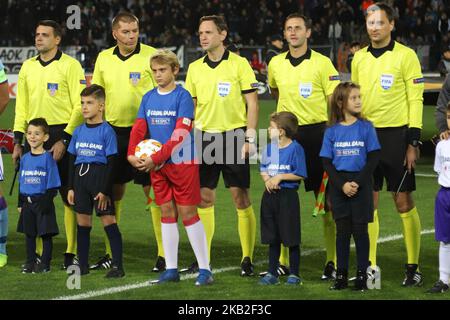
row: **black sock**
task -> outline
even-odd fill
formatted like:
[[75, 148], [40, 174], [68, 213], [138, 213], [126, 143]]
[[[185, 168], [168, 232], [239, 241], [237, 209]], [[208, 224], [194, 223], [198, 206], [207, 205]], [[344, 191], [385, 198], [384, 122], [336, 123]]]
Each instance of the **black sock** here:
[[275, 244], [270, 244], [269, 247], [269, 273], [270, 273], [275, 276], [278, 277], [277, 268], [278, 270], [279, 263], [279, 259], [281, 251], [281, 246], [280, 242]]
[[89, 266], [88, 261], [90, 242], [90, 234], [92, 227], [88, 227], [77, 225], [77, 250], [80, 266], [82, 268], [86, 268]]
[[293, 246], [289, 247], [289, 256], [290, 270], [290, 274], [292, 274], [298, 276], [299, 276], [299, 270], [300, 252], [300, 248], [298, 244], [297, 246]]
[[365, 272], [369, 264], [369, 249], [370, 247], [367, 224], [363, 225], [356, 225], [354, 231], [353, 235], [355, 243], [357, 259], [358, 270]]
[[43, 236], [42, 238], [43, 248], [42, 259], [42, 263], [46, 266], [50, 266], [50, 262], [52, 258], [52, 252], [53, 246], [52, 237], [50, 236]]
[[112, 254], [112, 264], [120, 268], [122, 268], [122, 239], [120, 231], [116, 222], [113, 224], [103, 227], [108, 237], [110, 243]]
[[349, 263], [350, 249], [350, 243], [352, 227], [351, 217], [346, 217], [344, 218], [335, 220], [336, 224], [336, 245], [337, 265], [337, 269], [342, 270], [348, 270]]
[[36, 236], [34, 236], [26, 235], [26, 255], [27, 253], [26, 263], [34, 263], [36, 258]]

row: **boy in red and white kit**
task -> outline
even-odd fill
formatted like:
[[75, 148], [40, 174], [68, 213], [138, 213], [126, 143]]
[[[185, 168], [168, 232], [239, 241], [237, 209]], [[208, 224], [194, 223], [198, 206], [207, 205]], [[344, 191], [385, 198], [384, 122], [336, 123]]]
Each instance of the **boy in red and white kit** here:
[[[166, 271], [162, 273], [159, 279], [159, 283], [179, 281], [178, 264], [178, 250], [179, 236], [177, 219], [180, 214], [199, 266], [199, 273], [195, 285], [206, 285], [213, 282], [212, 274], [209, 267], [206, 237], [203, 225], [199, 218], [197, 211], [197, 206], [200, 202], [200, 187], [198, 166], [195, 162], [194, 153], [194, 141], [192, 133], [192, 123], [194, 116], [194, 106], [190, 94], [180, 86], [175, 85], [175, 78], [179, 70], [179, 63], [175, 54], [168, 50], [159, 50], [150, 59], [151, 68], [158, 86], [143, 96], [137, 118], [131, 132], [128, 153], [128, 161], [136, 168], [141, 171], [150, 172], [157, 205], [161, 206], [162, 216], [162, 234], [166, 263]], [[162, 149], [146, 159], [140, 159], [134, 155], [135, 146], [145, 137], [147, 130], [150, 134], [150, 138], [157, 140], [163, 144]], [[155, 170], [160, 164], [165, 164], [161, 169]]]

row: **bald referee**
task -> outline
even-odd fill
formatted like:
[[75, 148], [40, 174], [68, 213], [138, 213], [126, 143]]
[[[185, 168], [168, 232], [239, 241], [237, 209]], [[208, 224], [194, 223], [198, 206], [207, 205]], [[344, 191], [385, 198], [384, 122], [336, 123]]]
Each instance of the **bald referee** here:
[[[134, 179], [136, 183], [143, 185], [145, 195], [149, 197], [150, 185], [150, 178], [148, 173], [137, 173], [127, 159], [127, 155], [130, 132], [136, 118], [143, 95], [155, 87], [155, 82], [150, 67], [150, 58], [157, 49], [139, 42], [139, 22], [137, 17], [128, 12], [119, 12], [112, 22], [112, 33], [117, 45], [102, 52], [98, 55], [95, 65], [92, 82], [104, 87], [106, 92], [106, 99], [105, 116], [106, 120], [113, 128], [117, 136], [118, 148], [118, 157], [114, 163], [113, 194], [117, 222], [119, 225], [122, 209], [121, 203], [126, 189], [126, 183]], [[158, 272], [165, 270], [164, 250], [162, 246], [161, 223], [161, 210], [153, 202], [150, 207], [158, 249], [158, 257], [153, 271]], [[107, 269], [111, 267], [111, 248], [108, 240], [105, 235], [106, 255], [92, 265], [90, 269]]]
[[[295, 13], [287, 16], [284, 27], [284, 35], [289, 46], [289, 50], [272, 58], [268, 68], [268, 81], [272, 94], [277, 101], [277, 111], [290, 111], [297, 116], [299, 123], [297, 141], [304, 147], [308, 177], [305, 181], [305, 191], [314, 191], [315, 197], [318, 195], [324, 171], [319, 156], [321, 146], [328, 116], [327, 108], [329, 99], [340, 80], [339, 75], [329, 58], [313, 50], [308, 47], [308, 39], [311, 35], [311, 21], [308, 17]], [[327, 257], [322, 279], [327, 280], [333, 279], [335, 275], [336, 255], [336, 226], [329, 211], [323, 217], [324, 234]], [[280, 259], [280, 264], [285, 266], [288, 262], [287, 250], [283, 247]], [[283, 271], [284, 268], [280, 268], [279, 273]]]
[[[203, 157], [200, 167], [201, 202], [198, 212], [204, 225], [208, 243], [209, 255], [211, 259], [211, 244], [215, 228], [215, 210], [216, 190], [221, 173], [226, 186], [230, 191], [237, 212], [238, 222], [238, 230], [242, 249], [241, 270], [241, 276], [254, 276], [252, 261], [256, 234], [256, 221], [249, 195], [250, 179], [250, 169], [248, 159], [250, 149], [254, 149], [258, 116], [257, 83], [254, 73], [247, 60], [225, 49], [224, 44], [228, 28], [223, 16], [202, 16], [199, 25], [199, 36], [201, 47], [207, 54], [189, 65], [186, 81], [186, 87], [193, 97], [196, 108], [195, 121], [196, 135], [203, 137], [200, 147]], [[213, 147], [216, 155], [209, 154]], [[191, 271], [195, 271], [196, 267], [192, 266]], [[215, 159], [208, 159], [208, 156], [213, 156]]]
[[[68, 157], [66, 150], [75, 127], [82, 123], [80, 95], [86, 84], [84, 72], [79, 62], [58, 49], [62, 36], [62, 30], [59, 24], [52, 20], [43, 20], [38, 23], [35, 35], [35, 45], [39, 55], [26, 60], [19, 71], [14, 126], [14, 149], [12, 157], [15, 164], [24, 152], [29, 151], [29, 146], [26, 142], [23, 149], [23, 136], [26, 131], [27, 123], [34, 118], [45, 118], [50, 127], [50, 138], [44, 145], [45, 149], [53, 153], [53, 158], [57, 161], [61, 182], [60, 194], [64, 203], [64, 219], [67, 242], [67, 248], [65, 254], [63, 268], [67, 267], [75, 262], [76, 246], [76, 216], [67, 201], [68, 163]], [[39, 256], [42, 252], [42, 244], [38, 244], [37, 249]]]
[[413, 50], [391, 39], [391, 32], [394, 27], [394, 10], [385, 3], [377, 3], [367, 8], [366, 25], [368, 34], [371, 42], [369, 46], [357, 52], [352, 63], [352, 80], [361, 86], [362, 103], [364, 116], [371, 121], [376, 129], [381, 147], [381, 158], [378, 166], [374, 172], [374, 222], [369, 224], [370, 253], [369, 258], [373, 269], [376, 270], [376, 245], [379, 231], [378, 216], [378, 193], [382, 188], [384, 178], [387, 183], [387, 190], [391, 192], [397, 210], [403, 225], [403, 233], [406, 247], [407, 259], [405, 277], [402, 286], [422, 286], [423, 278], [418, 266], [420, 249], [421, 227], [419, 215], [413, 200], [412, 193], [416, 188], [414, 170], [417, 157], [422, 124], [424, 81], [418, 57]]

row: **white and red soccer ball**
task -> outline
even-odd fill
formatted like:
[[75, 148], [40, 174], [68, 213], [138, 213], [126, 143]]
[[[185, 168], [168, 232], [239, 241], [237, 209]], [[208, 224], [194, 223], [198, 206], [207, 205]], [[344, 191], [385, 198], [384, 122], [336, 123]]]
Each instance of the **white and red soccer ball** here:
[[[160, 150], [161, 150], [162, 146], [162, 144], [158, 141], [154, 139], [147, 139], [142, 141], [136, 146], [135, 151], [135, 156], [141, 159], [145, 159], [149, 157]], [[159, 170], [163, 165], [163, 163], [155, 168], [155, 170]]]

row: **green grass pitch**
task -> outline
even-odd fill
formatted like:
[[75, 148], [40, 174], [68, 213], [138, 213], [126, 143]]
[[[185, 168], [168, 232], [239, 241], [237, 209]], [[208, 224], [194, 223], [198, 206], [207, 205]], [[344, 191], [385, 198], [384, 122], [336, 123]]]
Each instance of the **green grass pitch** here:
[[[95, 271], [82, 278], [80, 290], [69, 290], [66, 285], [67, 275], [58, 268], [62, 265], [65, 242], [61, 199], [55, 198], [61, 235], [55, 237], [52, 270], [49, 274], [20, 274], [20, 267], [25, 259], [24, 237], [15, 231], [18, 218], [16, 207], [17, 199], [17, 184], [12, 196], [6, 196], [9, 206], [8, 265], [0, 270], [0, 299], [51, 299], [60, 297], [68, 298], [117, 299], [227, 299], [293, 299], [297, 300], [320, 299], [411, 299], [415, 300], [432, 299], [448, 299], [450, 295], [446, 294], [431, 296], [424, 293], [438, 278], [438, 246], [433, 233], [434, 199], [438, 187], [435, 177], [417, 176], [417, 188], [415, 199], [421, 218], [423, 230], [420, 265], [425, 278], [425, 285], [421, 288], [401, 288], [406, 257], [401, 231], [401, 222], [395, 210], [390, 194], [383, 192], [380, 197], [380, 238], [385, 241], [378, 246], [378, 263], [382, 270], [382, 289], [357, 293], [347, 290], [340, 292], [332, 292], [328, 290], [330, 283], [321, 281], [320, 277], [325, 261], [321, 218], [312, 218], [313, 195], [301, 189], [300, 195], [302, 218], [302, 252], [300, 272], [304, 280], [303, 286], [292, 288], [282, 285], [271, 288], [258, 287], [258, 277], [244, 278], [239, 277], [241, 252], [237, 230], [237, 217], [229, 194], [221, 182], [217, 192], [216, 217], [216, 229], [213, 242], [212, 262], [215, 284], [200, 289], [194, 286], [194, 278], [184, 278], [180, 283], [161, 286], [148, 286], [148, 280], [157, 278], [157, 274], [150, 272], [156, 257], [156, 248], [150, 215], [146, 210], [142, 190], [136, 185], [128, 184], [124, 202], [121, 229], [124, 241], [124, 265], [127, 277], [110, 280], [104, 278], [105, 271]], [[260, 244], [259, 231], [259, 211], [263, 185], [259, 177], [257, 165], [253, 165], [251, 195], [258, 223], [257, 242], [254, 259], [256, 273], [267, 269], [267, 247]], [[103, 231], [99, 221], [95, 219], [92, 234], [90, 259], [91, 263], [104, 252]], [[194, 257], [183, 228], [180, 223], [180, 235], [179, 266], [183, 267], [191, 263]], [[435, 133], [433, 116], [434, 108], [426, 106], [424, 112], [424, 140], [428, 139]], [[273, 101], [260, 101], [260, 128], [267, 128], [269, 115], [275, 108]], [[12, 181], [13, 171], [10, 155], [3, 155], [6, 179], [3, 183], [3, 192], [8, 193]], [[14, 100], [0, 118], [0, 128], [11, 128], [14, 115]], [[432, 175], [432, 154], [423, 156], [418, 165], [417, 172], [421, 174]], [[355, 272], [355, 256], [352, 248], [350, 274]], [[114, 288], [118, 291], [112, 294]]]

